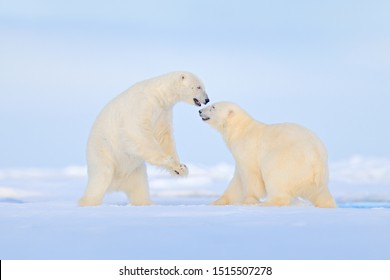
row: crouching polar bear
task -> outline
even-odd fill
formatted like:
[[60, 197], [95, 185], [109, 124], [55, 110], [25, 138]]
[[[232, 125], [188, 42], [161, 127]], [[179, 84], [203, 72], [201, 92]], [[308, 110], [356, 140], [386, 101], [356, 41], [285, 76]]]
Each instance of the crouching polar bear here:
[[218, 205], [235, 204], [258, 204], [260, 199], [267, 196], [263, 205], [274, 206], [280, 206], [289, 205], [294, 197], [300, 197], [311, 201], [314, 206], [330, 208], [337, 207], [328, 189], [328, 178], [327, 155], [326, 149], [319, 139], [308, 129], [291, 123], [268, 125], [255, 120], [236, 104], [221, 102], [207, 107], [199, 111], [201, 118], [221, 133], [227, 145], [233, 154], [236, 164], [234, 176], [224, 194], [212, 204]]
[[88, 184], [84, 195], [78, 203], [82, 206], [100, 205], [104, 196], [109, 191], [124, 191], [132, 205], [151, 205], [145, 162], [165, 168], [173, 174], [182, 176], [188, 173], [186, 165], [180, 163], [175, 147], [172, 131], [172, 109], [175, 103], [182, 101], [199, 106], [209, 102], [204, 86], [198, 77], [188, 72], [173, 72], [161, 76], [137, 83], [108, 103], [98, 116], [92, 128], [87, 146]]

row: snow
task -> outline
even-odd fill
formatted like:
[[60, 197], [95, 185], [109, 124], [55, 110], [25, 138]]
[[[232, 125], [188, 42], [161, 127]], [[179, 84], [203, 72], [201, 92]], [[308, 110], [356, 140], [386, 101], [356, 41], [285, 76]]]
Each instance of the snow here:
[[114, 193], [107, 196], [102, 206], [81, 208], [77, 206], [77, 201], [82, 194], [87, 179], [85, 166], [74, 166], [57, 169], [29, 168], [0, 170], [0, 259], [222, 259], [390, 259], [390, 185], [389, 174], [390, 160], [356, 156], [339, 162], [331, 163], [331, 190], [338, 204], [338, 209], [317, 209], [298, 199], [293, 207], [226, 206], [209, 206], [224, 190], [233, 173], [234, 167], [223, 163], [212, 166], [189, 165], [190, 177], [183, 179], [175, 178], [158, 169], [149, 166], [151, 193], [156, 205], [144, 207], [128, 207], [124, 194]]

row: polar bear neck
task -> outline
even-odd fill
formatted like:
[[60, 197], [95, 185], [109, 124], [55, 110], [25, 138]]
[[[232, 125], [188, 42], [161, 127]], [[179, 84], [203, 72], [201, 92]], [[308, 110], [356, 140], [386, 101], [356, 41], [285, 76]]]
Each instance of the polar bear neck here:
[[167, 110], [172, 109], [172, 108], [179, 100], [178, 95], [177, 95], [175, 90], [165, 88], [161, 88], [157, 90], [153, 96], [153, 97], [159, 105], [163, 108]]
[[179, 96], [177, 88], [175, 84], [171, 82], [163, 76], [148, 80], [147, 86], [145, 86], [145, 83], [142, 83], [142, 90], [148, 93], [148, 97], [151, 102], [166, 110], [172, 109], [172, 108], [179, 100]]
[[224, 139], [226, 143], [229, 147], [234, 143], [236, 143], [238, 139], [247, 137], [248, 133], [252, 133], [255, 130], [260, 132], [265, 125], [265, 124], [257, 121], [247, 114], [240, 113], [239, 116], [233, 116], [224, 123], [222, 130], [222, 134]]

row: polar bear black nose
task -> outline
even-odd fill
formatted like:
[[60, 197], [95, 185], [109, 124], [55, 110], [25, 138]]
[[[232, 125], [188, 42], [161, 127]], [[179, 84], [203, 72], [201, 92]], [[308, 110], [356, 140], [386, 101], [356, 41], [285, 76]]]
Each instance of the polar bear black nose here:
[[209, 98], [206, 98], [205, 100], [205, 104], [206, 104], [210, 101]]

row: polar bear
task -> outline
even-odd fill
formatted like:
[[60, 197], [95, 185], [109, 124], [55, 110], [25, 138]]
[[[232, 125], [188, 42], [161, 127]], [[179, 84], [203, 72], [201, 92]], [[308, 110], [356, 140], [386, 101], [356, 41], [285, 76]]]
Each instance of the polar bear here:
[[151, 205], [145, 162], [167, 169], [174, 175], [184, 176], [188, 173], [186, 165], [180, 163], [175, 147], [172, 131], [172, 109], [176, 102], [182, 101], [199, 106], [209, 102], [203, 83], [194, 74], [187, 72], [173, 72], [137, 83], [108, 103], [98, 116], [91, 130], [87, 145], [88, 184], [84, 195], [78, 203], [82, 206], [100, 205], [104, 196], [109, 191], [124, 191], [132, 205]]
[[311, 201], [314, 206], [330, 208], [337, 207], [334, 200], [328, 189], [327, 151], [321, 141], [309, 130], [296, 124], [288, 123], [268, 125], [255, 120], [246, 112], [236, 104], [225, 102], [221, 102], [206, 107], [199, 112], [201, 118], [221, 133], [225, 142], [231, 151], [236, 162], [235, 173], [228, 187], [222, 196], [212, 204], [216, 205], [239, 204], [258, 204], [261, 197], [266, 197], [263, 206], [281, 206], [290, 205], [293, 198], [300, 197]]

